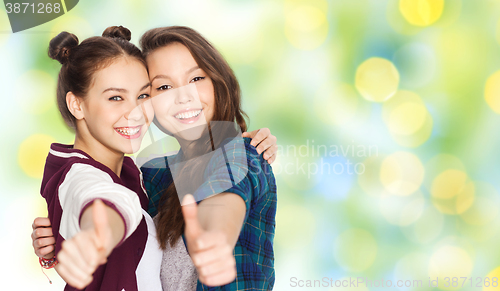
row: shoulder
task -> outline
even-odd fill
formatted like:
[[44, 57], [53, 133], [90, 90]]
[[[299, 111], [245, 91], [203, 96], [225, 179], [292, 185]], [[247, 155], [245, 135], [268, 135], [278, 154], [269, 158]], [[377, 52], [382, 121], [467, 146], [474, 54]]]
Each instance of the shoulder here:
[[276, 183], [272, 168], [270, 164], [264, 159], [262, 154], [259, 154], [254, 146], [250, 144], [251, 138], [245, 138], [245, 146], [248, 170], [248, 172], [245, 178], [251, 186], [251, 190], [254, 194], [256, 199], [265, 196], [271, 195], [271, 198], [276, 192]]
[[59, 174], [61, 182], [70, 179], [78, 181], [93, 181], [97, 180], [113, 182], [117, 182], [115, 178], [116, 175], [112, 174], [111, 170], [101, 164], [89, 159], [73, 158], [69, 158], [64, 165], [59, 168]]
[[249, 172], [263, 172], [261, 171], [267, 169], [271, 170], [270, 166], [267, 161], [263, 158], [262, 154], [259, 154], [254, 146], [250, 144], [251, 140], [250, 138], [235, 138], [230, 140], [226, 140], [221, 147], [223, 150], [220, 151], [218, 150], [213, 159], [218, 159], [224, 164], [231, 166], [231, 168], [236, 167], [243, 168], [245, 173]]
[[256, 190], [261, 187], [255, 187], [258, 185], [262, 187], [264, 185], [269, 185], [270, 183], [274, 183], [274, 176], [271, 167], [267, 161], [263, 158], [262, 154], [259, 154], [254, 146], [250, 144], [251, 140], [250, 138], [243, 138], [238, 141], [233, 143], [229, 143], [224, 146], [228, 163], [230, 167], [233, 181], [237, 184], [241, 181], [247, 181], [246, 183], [252, 186], [252, 189]]
[[132, 172], [139, 172], [140, 170], [136, 163], [134, 158], [133, 157], [125, 156], [123, 162], [123, 167], [122, 171], [124, 170]]
[[69, 185], [74, 185], [70, 187], [78, 187], [77, 185], [83, 184], [88, 185], [92, 185], [97, 182], [111, 183], [112, 184], [117, 183], [114, 176], [109, 173], [107, 169], [101, 169], [97, 166], [92, 164], [87, 161], [75, 161], [74, 163], [70, 163], [66, 168], [64, 176], [64, 180], [61, 186], [64, 184]]
[[172, 179], [172, 175], [169, 168], [168, 163], [167, 157], [158, 157], [147, 162], [141, 166], [140, 171], [141, 171], [145, 187], [149, 197], [153, 196], [157, 192], [161, 192], [171, 183]]
[[[63, 177], [70, 172], [78, 172], [78, 174], [84, 176], [90, 174], [96, 175], [102, 177], [106, 177], [112, 180], [115, 180], [113, 176], [116, 176], [109, 168], [96, 161], [86, 153], [80, 150], [72, 148], [72, 145], [66, 145], [54, 143], [51, 146], [47, 159], [47, 163], [51, 165], [53, 169], [57, 170]], [[46, 165], [46, 171], [44, 171], [44, 175], [53, 175], [54, 173]], [[129, 159], [128, 163], [133, 163], [133, 161]]]
[[151, 160], [142, 165], [140, 168], [144, 178], [144, 180], [148, 180], [158, 175], [158, 174], [162, 175], [169, 171], [168, 162], [167, 157], [159, 157]]
[[250, 144], [251, 140], [250, 138], [244, 138], [245, 152], [249, 169], [249, 172], [253, 172], [257, 171], [260, 173], [271, 173], [272, 169], [268, 162], [264, 159], [262, 154], [259, 154], [254, 146]]
[[167, 167], [168, 163], [167, 157], [165, 156], [161, 156], [163, 157], [158, 157], [150, 160], [142, 165], [141, 168], [142, 169], [148, 169], [163, 168]]
[[252, 145], [251, 144], [251, 138], [244, 137], [243, 140], [245, 147], [246, 153], [252, 155], [252, 157], [258, 157], [260, 156], [257, 151], [255, 147]]
[[250, 144], [251, 140], [250, 138], [244, 138], [238, 137], [231, 139], [226, 139], [219, 148], [223, 148], [223, 152], [221, 151], [219, 155], [223, 153], [230, 159], [233, 158], [245, 157], [248, 158], [258, 158], [259, 156], [255, 147]]

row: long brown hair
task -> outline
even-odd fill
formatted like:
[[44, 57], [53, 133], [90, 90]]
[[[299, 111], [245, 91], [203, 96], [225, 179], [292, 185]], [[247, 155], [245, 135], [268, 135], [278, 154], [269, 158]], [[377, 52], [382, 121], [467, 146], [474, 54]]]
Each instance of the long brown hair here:
[[80, 98], [84, 98], [87, 94], [96, 72], [110, 65], [116, 59], [120, 57], [129, 56], [138, 60], [146, 66], [145, 61], [139, 48], [129, 42], [131, 38], [131, 31], [122, 26], [113, 26], [108, 28], [103, 32], [102, 37], [90, 37], [79, 44], [79, 40], [75, 35], [65, 31], [61, 32], [51, 40], [49, 44], [48, 55], [53, 59], [59, 61], [62, 65], [58, 78], [57, 91], [57, 101], [59, 110], [64, 120], [68, 126], [74, 129], [76, 126], [76, 120], [69, 110], [66, 103], [66, 94], [71, 91]]
[[[188, 49], [198, 65], [203, 71], [209, 75], [213, 83], [215, 100], [214, 115], [212, 119], [209, 123], [209, 129], [212, 121], [228, 121], [235, 122], [243, 132], [248, 128], [245, 119], [246, 115], [241, 108], [241, 91], [237, 80], [233, 71], [225, 60], [215, 47], [200, 34], [191, 28], [180, 26], [171, 26], [152, 29], [148, 31], [141, 37], [140, 44], [145, 58], [157, 49], [173, 43], [179, 43], [183, 45]], [[159, 219], [156, 225], [157, 231], [157, 237], [162, 248], [165, 249], [168, 241], [172, 247], [182, 234], [185, 226], [180, 203], [174, 183], [172, 182], [167, 188], [160, 201], [159, 211], [158, 215]], [[181, 175], [189, 174], [190, 169], [181, 169]], [[212, 147], [218, 147], [221, 141], [212, 141]], [[159, 125], [155, 118], [155, 124]]]

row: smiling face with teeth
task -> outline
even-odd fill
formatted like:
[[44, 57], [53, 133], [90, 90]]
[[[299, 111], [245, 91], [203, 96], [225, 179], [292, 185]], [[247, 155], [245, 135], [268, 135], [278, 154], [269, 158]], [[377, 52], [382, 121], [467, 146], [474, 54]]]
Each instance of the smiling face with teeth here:
[[186, 140], [193, 140], [198, 139], [207, 127], [207, 122], [212, 120], [214, 113], [214, 89], [212, 81], [208, 75], [201, 69], [187, 48], [182, 44], [175, 42], [157, 49], [147, 57], [148, 67], [152, 85], [152, 101], [157, 122], [169, 133]]
[[94, 158], [109, 155], [120, 155], [133, 153], [139, 149], [143, 137], [148, 128], [153, 117], [153, 111], [150, 98], [150, 87], [148, 75], [145, 66], [138, 61], [129, 57], [120, 57], [110, 65], [96, 72], [94, 76], [94, 81], [85, 98], [80, 99], [81, 115], [75, 116], [77, 120], [77, 137], [83, 142], [85, 151]]

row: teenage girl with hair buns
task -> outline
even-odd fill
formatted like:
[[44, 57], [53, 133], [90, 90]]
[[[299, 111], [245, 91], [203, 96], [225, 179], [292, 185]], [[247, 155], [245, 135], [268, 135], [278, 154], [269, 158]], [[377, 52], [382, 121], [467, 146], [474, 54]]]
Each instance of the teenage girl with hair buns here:
[[108, 27], [101, 37], [91, 37], [80, 43], [75, 35], [64, 31], [52, 39], [49, 48], [49, 56], [62, 64], [57, 85], [57, 104], [65, 122], [76, 131], [74, 145], [52, 144], [46, 161], [41, 190], [42, 196], [46, 199], [49, 216], [55, 236], [55, 253], [58, 263], [55, 267], [60, 276], [68, 283], [65, 290], [83, 289], [90, 290], [162, 290], [159, 275], [162, 254], [159, 249], [153, 222], [147, 211], [148, 198], [142, 186], [141, 174], [134, 161], [125, 155], [137, 151], [154, 115], [150, 100], [150, 84], [145, 63], [140, 50], [130, 42], [130, 31], [123, 27]]

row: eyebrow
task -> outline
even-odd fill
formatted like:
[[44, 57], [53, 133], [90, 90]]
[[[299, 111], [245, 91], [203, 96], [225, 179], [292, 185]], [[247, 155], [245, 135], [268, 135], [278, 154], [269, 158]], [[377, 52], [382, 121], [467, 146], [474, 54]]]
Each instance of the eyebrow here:
[[143, 86], [140, 90], [140, 91], [144, 90], [152, 85], [151, 84], [149, 81], [148, 83]]
[[[157, 79], [170, 79], [170, 77], [166, 75], [157, 75], [150, 81], [152, 82]], [[198, 69], [199, 69], [201, 68], [197, 65], [191, 68], [192, 69], [187, 70], [185, 74], [188, 74]]]
[[201, 68], [197, 65], [195, 66], [187, 71], [186, 70], [186, 74], [188, 74], [194, 71], [196, 71], [194, 70]]
[[[106, 89], [101, 93], [104, 93], [108, 91], [115, 91], [123, 93], [127, 93], [128, 91], [127, 89], [121, 88], [111, 87]], [[151, 83], [148, 83], [144, 85], [139, 91], [141, 91], [151, 86]]]

